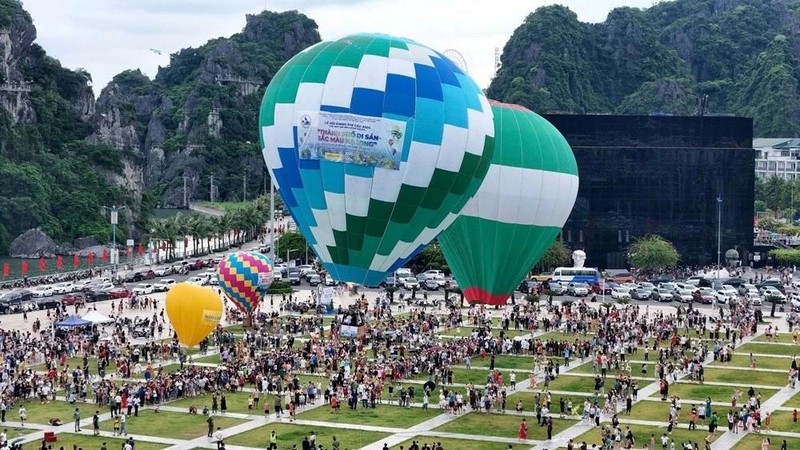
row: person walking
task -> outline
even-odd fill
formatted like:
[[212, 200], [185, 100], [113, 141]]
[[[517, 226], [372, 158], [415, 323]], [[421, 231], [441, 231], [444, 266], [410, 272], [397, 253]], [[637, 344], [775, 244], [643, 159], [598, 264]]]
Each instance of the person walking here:
[[221, 431], [221, 427], [217, 427], [216, 431], [213, 436], [215, 442], [216, 442], [217, 446], [217, 450], [221, 450], [225, 449], [223, 439], [224, 441], [223, 435]]
[[208, 428], [207, 429], [207, 435], [208, 439], [213, 437], [214, 426], [214, 422], [213, 415], [209, 414], [207, 421]]
[[93, 431], [93, 435], [97, 436], [100, 434], [99, 431], [99, 423], [100, 425], [99, 416], [99, 411], [95, 411], [95, 412], [92, 418]]
[[518, 436], [519, 440], [527, 440], [527, 438], [528, 426], [525, 418], [523, 418], [519, 426], [518, 431]]
[[120, 419], [120, 435], [124, 435], [127, 436], [126, 424], [126, 420], [127, 420], [125, 412], [121, 412], [119, 415]]

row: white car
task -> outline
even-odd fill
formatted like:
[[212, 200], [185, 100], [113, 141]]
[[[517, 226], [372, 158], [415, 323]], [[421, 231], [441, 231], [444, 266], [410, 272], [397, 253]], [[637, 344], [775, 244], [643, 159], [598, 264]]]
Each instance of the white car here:
[[73, 283], [74, 289], [75, 292], [79, 292], [85, 287], [93, 283], [93, 280], [89, 279], [83, 279], [85, 280], [80, 280], [76, 281]]
[[176, 283], [175, 279], [163, 279], [153, 285], [153, 290], [156, 292], [165, 292], [172, 288]]
[[747, 292], [745, 295], [745, 300], [749, 301], [751, 305], [756, 306], [760, 306], [763, 304], [763, 300], [760, 295], [756, 292]]
[[327, 274], [325, 278], [325, 285], [328, 286], [335, 286], [336, 284], [336, 282], [330, 274]]
[[630, 292], [630, 288], [623, 286], [618, 286], [612, 289], [611, 298], [617, 300], [621, 300], [625, 299], [629, 300], [631, 299]]
[[780, 298], [779, 303], [786, 303], [787, 299], [785, 295], [776, 288], [772, 287], [766, 287], [762, 289], [762, 298], [766, 301], [770, 297], [776, 297]]
[[693, 298], [693, 294], [694, 290], [688, 289], [681, 289], [676, 291], [674, 297], [676, 300], [682, 303], [687, 303], [692, 302]]
[[207, 284], [208, 281], [206, 277], [194, 276], [189, 278], [185, 281], [188, 283], [198, 285], [202, 285], [200, 286]]
[[415, 289], [419, 289], [419, 283], [416, 277], [406, 277], [402, 279], [401, 283], [404, 289], [409, 290]]
[[584, 283], [579, 282], [577, 283], [570, 283], [567, 288], [567, 294], [574, 296], [588, 296], [589, 292], [589, 286]]
[[300, 274], [301, 278], [305, 278], [307, 273], [313, 271], [314, 271], [314, 267], [311, 265], [299, 265], [301, 266], [297, 266], [297, 268], [300, 272]]
[[757, 294], [759, 293], [758, 289], [752, 284], [744, 283], [746, 284], [742, 284], [738, 290], [739, 295], [745, 295], [749, 293], [753, 292]]
[[154, 291], [154, 287], [152, 284], [146, 283], [140, 283], [142, 284], [138, 284], [133, 288], [132, 292], [135, 294], [139, 295], [143, 295], [152, 294]]
[[273, 272], [273, 280], [281, 280], [283, 279], [283, 275], [281, 271], [276, 268]]
[[718, 303], [727, 305], [733, 298], [726, 292], [722, 290], [716, 290], [718, 291], [713, 291], [713, 294], [712, 294], [716, 301]]
[[53, 286], [53, 293], [57, 295], [72, 293], [75, 289], [75, 285], [69, 281], [64, 283], [60, 283]]
[[720, 290], [726, 293], [729, 297], [734, 299], [738, 296], [738, 292], [737, 289], [732, 286], [727, 284], [723, 284], [721, 289]]
[[54, 295], [54, 290], [52, 286], [39, 286], [31, 290], [33, 297], [40, 298], [49, 297]]
[[161, 277], [168, 276], [172, 274], [172, 267], [160, 267], [153, 269], [153, 271], [156, 277]]

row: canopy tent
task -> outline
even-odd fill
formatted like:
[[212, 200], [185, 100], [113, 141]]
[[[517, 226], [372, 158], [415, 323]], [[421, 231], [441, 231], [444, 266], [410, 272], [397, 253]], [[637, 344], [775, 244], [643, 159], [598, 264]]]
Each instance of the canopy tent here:
[[102, 314], [95, 310], [91, 310], [88, 314], [84, 315], [82, 319], [90, 322], [93, 324], [104, 324], [113, 322], [114, 320], [109, 317]]
[[61, 327], [68, 328], [86, 326], [92, 325], [92, 322], [88, 320], [85, 320], [77, 316], [73, 315], [61, 321], [55, 323], [54, 325], [57, 327]]

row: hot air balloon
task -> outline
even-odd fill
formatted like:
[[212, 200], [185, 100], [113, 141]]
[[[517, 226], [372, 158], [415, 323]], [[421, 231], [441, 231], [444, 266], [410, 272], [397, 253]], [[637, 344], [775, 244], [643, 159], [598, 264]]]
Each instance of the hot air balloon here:
[[338, 280], [374, 286], [418, 252], [452, 222], [479, 185], [491, 160], [494, 133], [491, 107], [476, 83], [444, 55], [410, 40], [383, 35], [361, 34], [313, 45], [287, 62], [273, 78], [262, 101], [259, 121], [263, 155], [278, 189], [295, 222], [329, 273]]
[[579, 181], [575, 158], [567, 142], [554, 126], [538, 115], [520, 106], [493, 103], [495, 130], [495, 148], [490, 168], [478, 191], [465, 207], [458, 218], [439, 238], [443, 253], [467, 301], [495, 305], [504, 304], [522, 278], [544, 254], [555, 239], [570, 213], [576, 199]]
[[248, 315], [252, 315], [256, 310], [264, 292], [271, 282], [273, 278], [272, 261], [265, 255], [253, 252], [238, 252], [227, 255], [221, 259], [218, 268], [218, 274], [219, 286], [227, 296], [240, 310]]
[[198, 344], [214, 330], [221, 320], [223, 309], [222, 301], [212, 289], [187, 283], [179, 283], [168, 291], [165, 302], [166, 313], [181, 345], [185, 347], [191, 347]]

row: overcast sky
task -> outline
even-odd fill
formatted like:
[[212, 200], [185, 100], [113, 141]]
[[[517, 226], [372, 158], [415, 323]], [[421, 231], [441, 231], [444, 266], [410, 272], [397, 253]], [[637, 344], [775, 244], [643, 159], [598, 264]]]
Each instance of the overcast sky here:
[[[455, 49], [464, 54], [470, 75], [483, 87], [487, 87], [493, 74], [494, 49], [503, 47], [512, 33], [523, 21], [526, 15], [542, 5], [560, 3], [574, 10], [582, 21], [599, 22], [604, 20], [611, 8], [619, 6], [650, 7], [656, 0], [473, 0], [162, 0], [23, 0], [24, 6], [32, 15], [38, 34], [37, 42], [68, 68], [86, 68], [93, 75], [95, 96], [115, 74], [130, 68], [138, 68], [151, 77], [155, 75], [158, 66], [168, 64], [170, 54], [186, 47], [198, 46], [213, 38], [234, 34], [244, 28], [244, 14], [254, 14], [266, 9], [277, 11], [297, 9], [316, 21], [323, 40], [335, 39], [355, 32], [381, 32], [410, 38], [440, 51]], [[161, 50], [161, 56], [149, 49]]]

